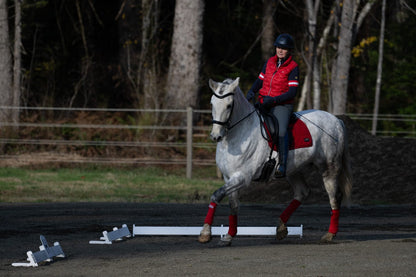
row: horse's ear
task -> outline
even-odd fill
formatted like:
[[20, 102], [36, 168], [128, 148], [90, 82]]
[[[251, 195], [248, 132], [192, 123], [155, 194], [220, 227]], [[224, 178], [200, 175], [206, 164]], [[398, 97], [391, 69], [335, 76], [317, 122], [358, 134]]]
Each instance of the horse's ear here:
[[233, 91], [237, 88], [239, 84], [239, 79], [241, 78], [237, 77], [232, 83], [231, 86], [231, 91]]
[[217, 82], [216, 82], [211, 79], [209, 79], [209, 85], [211, 89], [215, 92], [218, 86]]

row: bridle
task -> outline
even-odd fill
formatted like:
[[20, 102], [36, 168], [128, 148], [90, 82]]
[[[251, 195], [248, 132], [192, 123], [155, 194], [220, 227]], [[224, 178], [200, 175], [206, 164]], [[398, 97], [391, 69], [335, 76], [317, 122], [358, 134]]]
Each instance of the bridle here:
[[[233, 100], [231, 110], [229, 118], [225, 121], [218, 121], [214, 119], [212, 120], [212, 124], [217, 124], [222, 126], [226, 126], [227, 129], [229, 129], [230, 122], [232, 113], [234, 108], [234, 102]], [[230, 96], [234, 96], [236, 94], [232, 92], [224, 95], [219, 95], [214, 92], [214, 96], [220, 99], [223, 99]]]
[[[255, 109], [232, 125], [231, 124], [231, 119], [234, 108], [234, 102], [233, 100], [229, 118], [225, 121], [218, 121], [213, 119], [212, 122], [212, 124], [217, 124], [223, 126], [228, 130], [230, 130], [247, 118], [256, 111], [255, 110]], [[235, 94], [234, 92], [228, 93], [224, 95], [219, 95], [214, 92], [213, 95], [218, 98], [221, 99], [223, 99], [230, 96], [234, 96]]]

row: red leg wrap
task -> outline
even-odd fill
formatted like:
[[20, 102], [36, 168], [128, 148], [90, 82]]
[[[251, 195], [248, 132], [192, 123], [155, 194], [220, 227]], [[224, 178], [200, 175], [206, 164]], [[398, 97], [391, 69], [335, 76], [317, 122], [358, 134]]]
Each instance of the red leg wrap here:
[[337, 209], [338, 210], [332, 210], [330, 225], [328, 233], [336, 234], [338, 232], [339, 218], [339, 212], [341, 212]]
[[205, 219], [204, 224], [207, 224], [212, 225], [215, 212], [217, 204], [213, 202], [212, 201], [209, 205], [209, 207], [207, 215]]
[[289, 205], [283, 212], [280, 216], [280, 219], [285, 223], [287, 222], [295, 210], [300, 206], [301, 202], [295, 199], [289, 204]]
[[229, 215], [229, 229], [228, 234], [233, 237], [237, 234], [237, 215]]

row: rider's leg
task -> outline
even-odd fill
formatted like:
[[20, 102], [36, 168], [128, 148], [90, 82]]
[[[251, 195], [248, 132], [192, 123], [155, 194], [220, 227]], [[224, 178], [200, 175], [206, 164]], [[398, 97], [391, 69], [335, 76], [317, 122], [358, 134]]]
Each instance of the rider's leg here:
[[288, 151], [288, 136], [286, 135], [283, 137], [279, 136], [279, 166], [276, 171], [275, 174], [276, 177], [285, 177], [286, 175], [286, 170]]
[[287, 104], [285, 105], [281, 105], [274, 107], [273, 112], [278, 121], [279, 125], [279, 166], [276, 171], [275, 176], [278, 177], [284, 177], [286, 174], [287, 161], [289, 142], [287, 131], [288, 126], [290, 117], [293, 111], [293, 105]]

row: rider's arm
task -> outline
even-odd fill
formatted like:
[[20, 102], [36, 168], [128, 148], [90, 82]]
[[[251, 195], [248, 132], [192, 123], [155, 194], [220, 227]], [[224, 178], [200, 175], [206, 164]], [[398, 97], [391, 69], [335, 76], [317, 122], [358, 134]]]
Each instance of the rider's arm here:
[[263, 77], [265, 73], [267, 62], [264, 65], [262, 70], [259, 76], [253, 84], [251, 88], [247, 94], [247, 96], [246, 98], [250, 101], [261, 88], [262, 88], [263, 84]]

